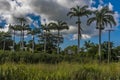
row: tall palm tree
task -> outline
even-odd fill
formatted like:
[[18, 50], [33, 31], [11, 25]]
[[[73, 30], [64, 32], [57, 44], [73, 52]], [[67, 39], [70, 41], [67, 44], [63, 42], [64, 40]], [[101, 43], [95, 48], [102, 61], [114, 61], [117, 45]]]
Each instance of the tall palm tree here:
[[[6, 41], [7, 38], [11, 37], [9, 32], [0, 32], [0, 37], [3, 41], [3, 51], [5, 51]], [[1, 29], [5, 27], [1, 26], [0, 26]]]
[[103, 29], [109, 25], [112, 27], [112, 25], [116, 25], [116, 22], [113, 16], [114, 12], [110, 10], [109, 10], [108, 6], [104, 6], [102, 9], [98, 10], [97, 10], [93, 12], [94, 16], [88, 19], [87, 24], [89, 25], [94, 22], [96, 23], [96, 29], [100, 30], [99, 31], [99, 60], [101, 63], [101, 34]]
[[[0, 37], [2, 37], [3, 32], [0, 31]], [[0, 26], [0, 30], [1, 29], [4, 27]]]
[[57, 30], [57, 34], [58, 38], [57, 43], [57, 52], [59, 55], [59, 50], [60, 40], [61, 36], [60, 35], [60, 31], [65, 29], [69, 29], [69, 28], [66, 22], [60, 21], [56, 21], [58, 22], [52, 22], [48, 24], [48, 25], [51, 30], [54, 29], [52, 30]]
[[76, 23], [77, 25], [78, 23], [78, 48], [77, 53], [79, 53], [80, 45], [80, 38], [82, 37], [81, 34], [81, 29], [82, 31], [81, 24], [81, 17], [86, 16], [88, 17], [91, 13], [91, 11], [87, 9], [89, 7], [85, 5], [86, 6], [81, 7], [79, 6], [73, 7], [71, 8], [69, 13], [66, 15], [71, 17], [69, 18], [75, 17], [79, 18], [78, 19]]
[[22, 31], [22, 36], [23, 48], [24, 46], [24, 41], [25, 31], [29, 31], [30, 30], [29, 25], [25, 24], [21, 27]]
[[33, 28], [35, 29], [30, 29], [28, 33], [28, 34], [32, 35], [32, 50], [33, 54], [34, 52], [35, 44], [34, 46], [35, 42], [35, 35], [39, 34], [40, 33], [40, 29], [38, 28]]
[[24, 17], [21, 17], [17, 18], [17, 19], [20, 24], [21, 25], [17, 25], [18, 29], [21, 33], [21, 39], [20, 37], [21, 45], [21, 49], [23, 52], [24, 46], [24, 31], [29, 29], [29, 25], [26, 25], [27, 21]]
[[[39, 40], [44, 43], [44, 52], [46, 52], [50, 53], [55, 51], [56, 50], [56, 46], [58, 45], [56, 45], [58, 41], [58, 35], [56, 34], [50, 33], [52, 32], [47, 32], [46, 34], [46, 31], [43, 35], [43, 33], [37, 36], [41, 39]], [[60, 37], [60, 41], [58, 42], [63, 43], [63, 37]], [[46, 41], [45, 43], [45, 39], [46, 37]]]
[[42, 29], [44, 32], [43, 31], [44, 39], [44, 52], [46, 52], [46, 46], [47, 42], [46, 41], [47, 37], [47, 33], [51, 32], [50, 31], [49, 27], [48, 29], [48, 24], [45, 23], [44, 25], [41, 25]]
[[19, 32], [21, 33], [19, 34], [15, 34], [20, 37], [20, 49], [22, 49], [22, 30], [21, 25], [17, 25], [19, 24], [13, 26], [17, 27], [16, 28], [16, 31]]
[[13, 46], [12, 47], [14, 52], [15, 48], [15, 34], [16, 36], [15, 32], [17, 29], [15, 25], [11, 25], [10, 23], [9, 27], [10, 31], [13, 30]]
[[0, 35], [0, 37], [3, 41], [3, 51], [5, 51], [6, 43], [6, 39], [10, 38], [11, 36], [9, 32], [1, 32]]

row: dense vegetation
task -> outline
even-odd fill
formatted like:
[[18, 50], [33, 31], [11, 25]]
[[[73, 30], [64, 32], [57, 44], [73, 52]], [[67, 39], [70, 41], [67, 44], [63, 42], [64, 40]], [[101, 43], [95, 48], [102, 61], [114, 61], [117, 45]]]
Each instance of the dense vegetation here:
[[[2, 64], [6, 62], [22, 63], [30, 63], [32, 64], [37, 63], [41, 63], [39, 62], [43, 63], [56, 64], [62, 62], [73, 62], [84, 63], [88, 63], [93, 61], [97, 61], [98, 60], [98, 56], [97, 52], [98, 50], [98, 46], [94, 44], [93, 46], [92, 44], [92, 47], [86, 49], [84, 46], [81, 52], [82, 53], [76, 54], [71, 52], [75, 52], [77, 47], [78, 46], [70, 46], [66, 48], [64, 48], [66, 49], [59, 54], [53, 53], [47, 53], [41, 52], [31, 53], [27, 51], [18, 51], [14, 52], [10, 51], [0, 51], [0, 63]], [[119, 58], [117, 56], [119, 55], [119, 51], [120, 47], [118, 46], [119, 47], [115, 47], [113, 48], [111, 54], [112, 52], [110, 59], [111, 62], [118, 62], [119, 60]], [[108, 58], [108, 49], [106, 44], [108, 43], [105, 42], [101, 45], [105, 48], [102, 49], [102, 62], [107, 62]], [[70, 51], [71, 50], [73, 51]]]
[[73, 62], [84, 63], [93, 62], [91, 61], [96, 60], [91, 58], [87, 59], [89, 58], [85, 56], [81, 56], [80, 54], [51, 54], [40, 52], [41, 53], [36, 53], [32, 54], [34, 53], [24, 52], [17, 52], [15, 53], [6, 51], [4, 52], [1, 51], [0, 56], [0, 63], [3, 64], [8, 62], [19, 63], [29, 63], [33, 64], [38, 63], [44, 63], [53, 64], [57, 64], [61, 62], [65, 62], [63, 61], [68, 62]]

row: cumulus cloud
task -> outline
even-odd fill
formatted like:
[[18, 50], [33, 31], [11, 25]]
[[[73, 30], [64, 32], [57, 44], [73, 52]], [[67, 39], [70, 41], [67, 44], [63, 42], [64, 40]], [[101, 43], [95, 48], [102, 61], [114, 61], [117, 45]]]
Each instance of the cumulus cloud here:
[[0, 9], [1, 7], [0, 11], [9, 11], [11, 7], [11, 6], [8, 1], [4, 0], [0, 0]]
[[[82, 39], [87, 39], [91, 38], [91, 36], [87, 34], [82, 34], [81, 40]], [[78, 34], [75, 34], [73, 35], [71, 40], [77, 40], [78, 38]]]
[[110, 10], [113, 10], [113, 6], [110, 2], [108, 5], [108, 6]]
[[[76, 20], [76, 18], [73, 18], [71, 19], [67, 16], [66, 15], [70, 10], [71, 7], [75, 7], [77, 5], [83, 6], [84, 5], [89, 5], [89, 9], [94, 10], [102, 8], [103, 3], [104, 4], [103, 0], [99, 0], [100, 5], [97, 7], [92, 7], [93, 4], [96, 4], [95, 0], [0, 0], [0, 8], [1, 6], [0, 13], [0, 21], [5, 20], [7, 24], [12, 23], [14, 24], [16, 21], [15, 22], [14, 17], [26, 16], [28, 14], [32, 13], [38, 15], [42, 16], [41, 17], [41, 21], [42, 23], [44, 22], [43, 19], [47, 19], [46, 20], [47, 23], [52, 21], [61, 20], [66, 21], [68, 24], [70, 29], [68, 31], [64, 30], [60, 33], [66, 34], [65, 35], [69, 34], [73, 34], [73, 40], [77, 39], [75, 38], [78, 30], [77, 29], [77, 25], [75, 24]], [[82, 24], [81, 26], [83, 30], [82, 33], [84, 39], [88, 38], [92, 38], [90, 37], [98, 35], [98, 31], [95, 28], [95, 23], [94, 23], [90, 26], [88, 27], [86, 24], [87, 19], [86, 17], [82, 17]], [[114, 16], [117, 22], [119, 21], [119, 16], [117, 12], [116, 11]], [[110, 10], [113, 10], [114, 7], [113, 6], [110, 2], [108, 5], [109, 5]], [[28, 17], [28, 19], [31, 21], [29, 22], [33, 22], [31, 18]], [[36, 22], [33, 24], [36, 25]]]
[[8, 26], [10, 25], [5, 25], [5, 27], [1, 29], [0, 28], [0, 32], [8, 32], [9, 28]]

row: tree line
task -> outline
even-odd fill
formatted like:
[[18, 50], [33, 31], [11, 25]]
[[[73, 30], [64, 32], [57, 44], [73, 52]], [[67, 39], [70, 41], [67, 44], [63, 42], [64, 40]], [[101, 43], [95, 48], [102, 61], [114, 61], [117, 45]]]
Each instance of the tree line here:
[[[15, 25], [9, 25], [9, 31], [7, 33], [1, 32], [0, 34], [1, 38], [0, 41], [3, 45], [0, 48], [4, 50], [9, 49], [6, 45], [10, 44], [9, 45], [13, 44], [12, 45], [11, 47], [13, 51], [18, 50], [25, 50], [25, 47], [30, 47], [33, 54], [36, 51], [42, 51], [50, 53], [55, 52], [59, 54], [60, 52], [60, 43], [63, 43], [64, 39], [62, 34], [59, 32], [65, 29], [69, 30], [69, 27], [67, 23], [63, 21], [59, 21], [42, 24], [41, 27], [37, 28], [38, 27], [31, 28], [28, 24], [26, 19], [24, 18], [17, 18], [19, 24]], [[76, 50], [77, 52], [75, 53], [82, 53], [82, 46], [80, 49], [80, 41], [82, 37], [82, 33], [81, 20], [82, 18], [80, 17], [86, 16], [88, 18], [87, 23], [88, 26], [94, 22], [95, 22], [96, 29], [98, 29], [99, 37], [98, 51], [95, 53], [98, 53], [99, 59], [100, 62], [102, 60], [101, 56], [103, 52], [101, 46], [101, 36], [102, 30], [104, 30], [106, 26], [107, 28], [109, 24], [111, 27], [116, 25], [116, 22], [113, 15], [114, 15], [114, 11], [110, 10], [108, 6], [105, 6], [99, 10], [97, 10], [93, 11], [89, 10], [87, 5], [84, 6], [80, 7], [81, 6], [72, 7], [68, 13], [67, 16], [71, 17], [69, 18], [75, 17], [77, 18], [76, 23], [78, 26], [78, 45]], [[29, 36], [30, 34], [32, 38], [29, 42], [29, 44], [27, 43], [25, 43], [24, 36], [25, 38], [25, 33], [26, 31]], [[20, 31], [19, 32], [20, 38], [20, 42], [18, 43], [16, 43], [15, 38], [16, 32]], [[38, 43], [36, 45], [35, 42], [35, 38], [38, 37], [39, 39]], [[54, 34], [50, 31], [52, 30], [56, 30], [57, 32], [58, 33]], [[94, 47], [96, 46], [90, 46], [90, 48]], [[11, 36], [13, 36], [13, 39], [11, 39]], [[11, 42], [8, 42], [9, 41]]]

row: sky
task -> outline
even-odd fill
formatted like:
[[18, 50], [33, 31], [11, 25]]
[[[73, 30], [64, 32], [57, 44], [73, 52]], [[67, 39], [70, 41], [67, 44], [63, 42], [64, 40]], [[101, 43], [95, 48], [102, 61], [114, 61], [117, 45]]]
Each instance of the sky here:
[[[74, 18], [70, 19], [67, 15], [67, 14], [70, 10], [71, 7], [75, 7], [77, 5], [81, 6], [88, 5], [89, 7], [89, 9], [94, 10], [99, 9], [103, 6], [108, 5], [109, 7], [109, 9], [113, 10], [115, 13], [115, 15], [113, 15], [117, 23], [117, 25], [115, 26], [113, 26], [114, 31], [112, 32], [111, 33], [111, 41], [114, 42], [115, 46], [120, 45], [120, 36], [119, 38], [120, 32], [120, 25], [119, 27], [120, 19], [120, 9], [119, 4], [120, 6], [120, 0], [0, 0], [0, 26], [2, 26], [5, 28], [1, 29], [0, 30], [0, 31], [4, 31], [7, 32], [8, 30], [8, 25], [11, 24], [15, 24], [17, 23], [15, 19], [15, 17], [27, 17], [29, 25], [32, 27], [39, 27], [41, 23], [42, 24], [43, 24], [55, 21], [60, 20], [67, 22], [69, 26], [69, 30], [64, 30], [60, 33], [64, 35], [64, 43], [60, 45], [62, 48], [63, 49], [68, 46], [71, 45], [77, 45], [77, 25], [75, 24], [76, 20], [76, 18]], [[81, 47], [84, 43], [84, 41], [86, 41], [90, 40], [95, 43], [98, 43], [98, 29], [97, 31], [95, 27], [95, 23], [94, 23], [89, 26], [86, 25], [87, 18], [86, 17], [82, 17], [81, 22], [82, 20], [81, 26], [83, 30], [82, 32]], [[107, 28], [103, 31], [102, 36], [102, 42], [108, 40], [108, 33], [106, 30]], [[31, 39], [26, 36], [25, 38], [26, 40]], [[18, 41], [18, 38], [15, 40]], [[18, 34], [17, 37], [19, 34], [18, 32]]]

